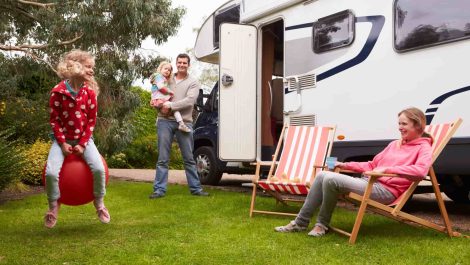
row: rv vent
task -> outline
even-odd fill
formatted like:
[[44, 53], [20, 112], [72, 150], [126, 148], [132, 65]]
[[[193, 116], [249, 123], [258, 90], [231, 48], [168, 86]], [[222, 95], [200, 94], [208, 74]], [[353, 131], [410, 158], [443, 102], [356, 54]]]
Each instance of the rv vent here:
[[[298, 76], [298, 80], [300, 87], [300, 89], [307, 89], [314, 88], [316, 85], [316, 75], [314, 74], [307, 74], [309, 75]], [[295, 91], [296, 89], [296, 80], [294, 77], [290, 77], [289, 79], [288, 77], [289, 85], [289, 90], [291, 91]]]
[[290, 117], [290, 125], [293, 126], [315, 126], [316, 122], [316, 118], [315, 115], [307, 115], [305, 116], [298, 116]]

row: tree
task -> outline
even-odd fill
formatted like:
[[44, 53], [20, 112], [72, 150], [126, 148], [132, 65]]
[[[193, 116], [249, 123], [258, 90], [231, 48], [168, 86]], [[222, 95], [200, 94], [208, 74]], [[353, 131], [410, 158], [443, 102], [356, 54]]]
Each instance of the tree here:
[[133, 113], [140, 103], [138, 95], [129, 91], [132, 81], [147, 76], [163, 58], [158, 57], [145, 57], [138, 53], [138, 49], [145, 38], [152, 37], [158, 45], [164, 42], [175, 33], [180, 24], [180, 20], [185, 11], [182, 7], [172, 8], [170, 0], [28, 0], [2, 0], [0, 4], [0, 49], [12, 57], [26, 55], [49, 66], [52, 70], [61, 54], [73, 48], [88, 50], [96, 55], [96, 77], [101, 89], [99, 98], [100, 110], [100, 119], [95, 133], [101, 151], [108, 155], [125, 147], [132, 139], [133, 132], [132, 119]]

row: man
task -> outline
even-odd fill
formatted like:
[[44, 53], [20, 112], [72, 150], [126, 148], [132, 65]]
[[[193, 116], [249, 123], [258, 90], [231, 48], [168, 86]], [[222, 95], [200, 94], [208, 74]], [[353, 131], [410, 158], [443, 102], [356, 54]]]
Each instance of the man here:
[[[196, 169], [196, 163], [193, 157], [193, 141], [192, 118], [193, 106], [197, 98], [199, 91], [199, 83], [187, 73], [190, 65], [190, 57], [186, 54], [179, 54], [176, 59], [176, 63], [177, 71], [170, 86], [174, 93], [172, 101], [164, 103], [161, 110], [158, 115], [157, 124], [158, 150], [159, 152], [155, 179], [153, 187], [153, 193], [148, 197], [152, 199], [164, 197], [167, 189], [168, 173], [168, 166], [170, 155], [172, 142], [175, 135], [184, 161], [185, 172], [189, 188], [192, 195], [201, 196], [208, 196], [209, 194], [203, 191]], [[185, 132], [178, 130], [178, 124], [172, 115], [166, 117], [161, 113], [170, 113], [166, 111], [179, 111], [186, 125], [190, 128], [190, 132]]]

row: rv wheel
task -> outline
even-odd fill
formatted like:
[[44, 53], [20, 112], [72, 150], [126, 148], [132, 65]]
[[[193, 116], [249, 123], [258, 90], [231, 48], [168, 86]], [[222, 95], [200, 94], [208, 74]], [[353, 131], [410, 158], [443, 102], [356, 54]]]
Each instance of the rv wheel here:
[[196, 162], [197, 170], [201, 183], [207, 185], [217, 185], [221, 178], [223, 173], [219, 165], [218, 161], [212, 148], [206, 146], [202, 146], [197, 149], [194, 154]]
[[442, 187], [442, 191], [452, 200], [457, 203], [461, 203], [470, 204], [470, 176], [463, 176], [457, 175], [449, 176], [450, 175], [439, 178], [439, 182], [440, 182]]

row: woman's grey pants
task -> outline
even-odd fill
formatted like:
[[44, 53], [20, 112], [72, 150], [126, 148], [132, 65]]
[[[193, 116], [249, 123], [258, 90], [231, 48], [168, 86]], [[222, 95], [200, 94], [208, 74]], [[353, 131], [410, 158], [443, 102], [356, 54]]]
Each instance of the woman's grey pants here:
[[[315, 178], [313, 184], [301, 209], [295, 221], [298, 225], [307, 227], [316, 209], [320, 208], [317, 219], [317, 224], [321, 224], [325, 226], [329, 225], [331, 218], [333, 212], [340, 194], [345, 194], [351, 192], [363, 195], [368, 183], [368, 178], [357, 178], [333, 172], [321, 171]], [[392, 203], [395, 199], [395, 196], [383, 186], [381, 184], [376, 182], [373, 186], [370, 198], [376, 201], [386, 204]]]

